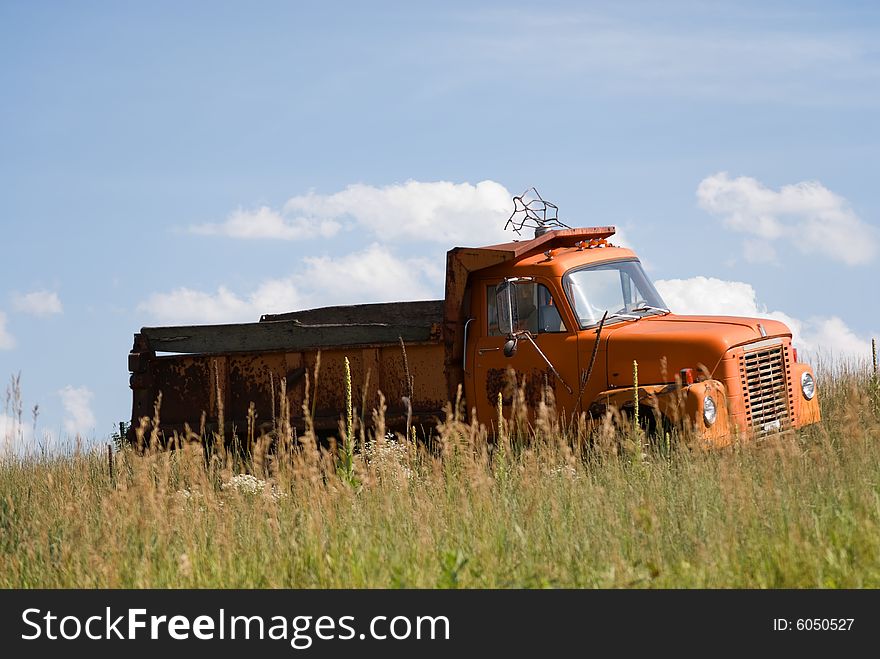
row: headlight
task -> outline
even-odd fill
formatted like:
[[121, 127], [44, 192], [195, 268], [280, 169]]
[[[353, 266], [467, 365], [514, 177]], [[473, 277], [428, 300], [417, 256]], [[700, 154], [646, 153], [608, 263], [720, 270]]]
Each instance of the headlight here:
[[815, 394], [815, 382], [813, 377], [810, 373], [805, 371], [801, 377], [801, 386], [804, 397], [808, 400], [812, 400]]
[[706, 425], [711, 425], [715, 422], [717, 415], [717, 410], [715, 402], [711, 396], [708, 395], [703, 398], [703, 415]]

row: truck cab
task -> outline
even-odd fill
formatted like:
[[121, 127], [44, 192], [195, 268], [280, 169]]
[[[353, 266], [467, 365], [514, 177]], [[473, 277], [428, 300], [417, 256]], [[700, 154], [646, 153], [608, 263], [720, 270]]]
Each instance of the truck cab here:
[[820, 420], [814, 373], [808, 364], [798, 362], [789, 327], [777, 321], [752, 318], [678, 315], [670, 312], [633, 251], [609, 243], [613, 227], [550, 231], [539, 238], [483, 248], [490, 253], [508, 251], [510, 258], [470, 273], [463, 365], [466, 399], [481, 421], [495, 418], [500, 394], [503, 405], [510, 405], [519, 390], [530, 409], [551, 397], [562, 419], [584, 412], [596, 419], [611, 407], [625, 410], [634, 406], [634, 361], [638, 369], [637, 397], [645, 420], [687, 425], [710, 445], [725, 445], [739, 436], [760, 436], [809, 424]]

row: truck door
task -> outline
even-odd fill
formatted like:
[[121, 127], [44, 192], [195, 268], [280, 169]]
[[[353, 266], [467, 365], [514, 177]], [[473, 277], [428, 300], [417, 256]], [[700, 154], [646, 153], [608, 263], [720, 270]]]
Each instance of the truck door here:
[[[509, 418], [515, 387], [522, 387], [532, 419], [539, 403], [550, 391], [558, 412], [570, 416], [574, 408], [578, 387], [578, 365], [577, 332], [565, 324], [565, 315], [557, 304], [563, 302], [554, 298], [548, 285], [538, 280], [517, 282], [515, 289], [517, 313], [517, 329], [520, 333], [527, 330], [534, 343], [522, 334], [512, 356], [505, 355], [504, 347], [509, 338], [499, 327], [494, 287], [500, 282], [480, 282], [475, 291], [480, 299], [481, 313], [477, 314], [479, 330], [473, 331], [469, 357], [474, 365], [473, 371], [475, 400], [469, 401], [469, 405], [477, 408], [477, 418], [491, 428], [497, 416], [497, 400], [500, 391], [505, 408], [505, 416]], [[515, 373], [516, 383], [510, 377], [509, 368]]]

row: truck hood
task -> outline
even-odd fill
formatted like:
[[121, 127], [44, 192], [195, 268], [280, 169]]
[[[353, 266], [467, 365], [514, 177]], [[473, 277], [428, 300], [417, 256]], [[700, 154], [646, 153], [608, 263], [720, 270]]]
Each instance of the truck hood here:
[[[632, 360], [637, 360], [639, 367], [639, 383], [644, 384], [671, 383], [680, 369], [705, 367], [714, 375], [724, 355], [730, 348], [774, 337], [791, 337], [791, 330], [782, 322], [767, 319], [719, 316], [689, 316], [670, 314], [663, 316], [649, 316], [637, 321], [625, 321], [603, 329], [606, 358], [608, 387], [632, 386]], [[665, 367], [661, 360], [665, 357]]]

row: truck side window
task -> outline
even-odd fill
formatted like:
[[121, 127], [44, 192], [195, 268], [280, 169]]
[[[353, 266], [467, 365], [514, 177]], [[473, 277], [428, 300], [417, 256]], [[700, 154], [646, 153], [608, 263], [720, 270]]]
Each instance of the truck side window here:
[[[534, 334], [566, 331], [560, 312], [547, 287], [542, 284], [531, 282], [517, 282], [514, 289], [517, 300], [518, 320], [516, 330], [527, 330]], [[486, 287], [488, 330], [488, 336], [501, 336], [498, 326], [495, 292], [495, 284]]]

